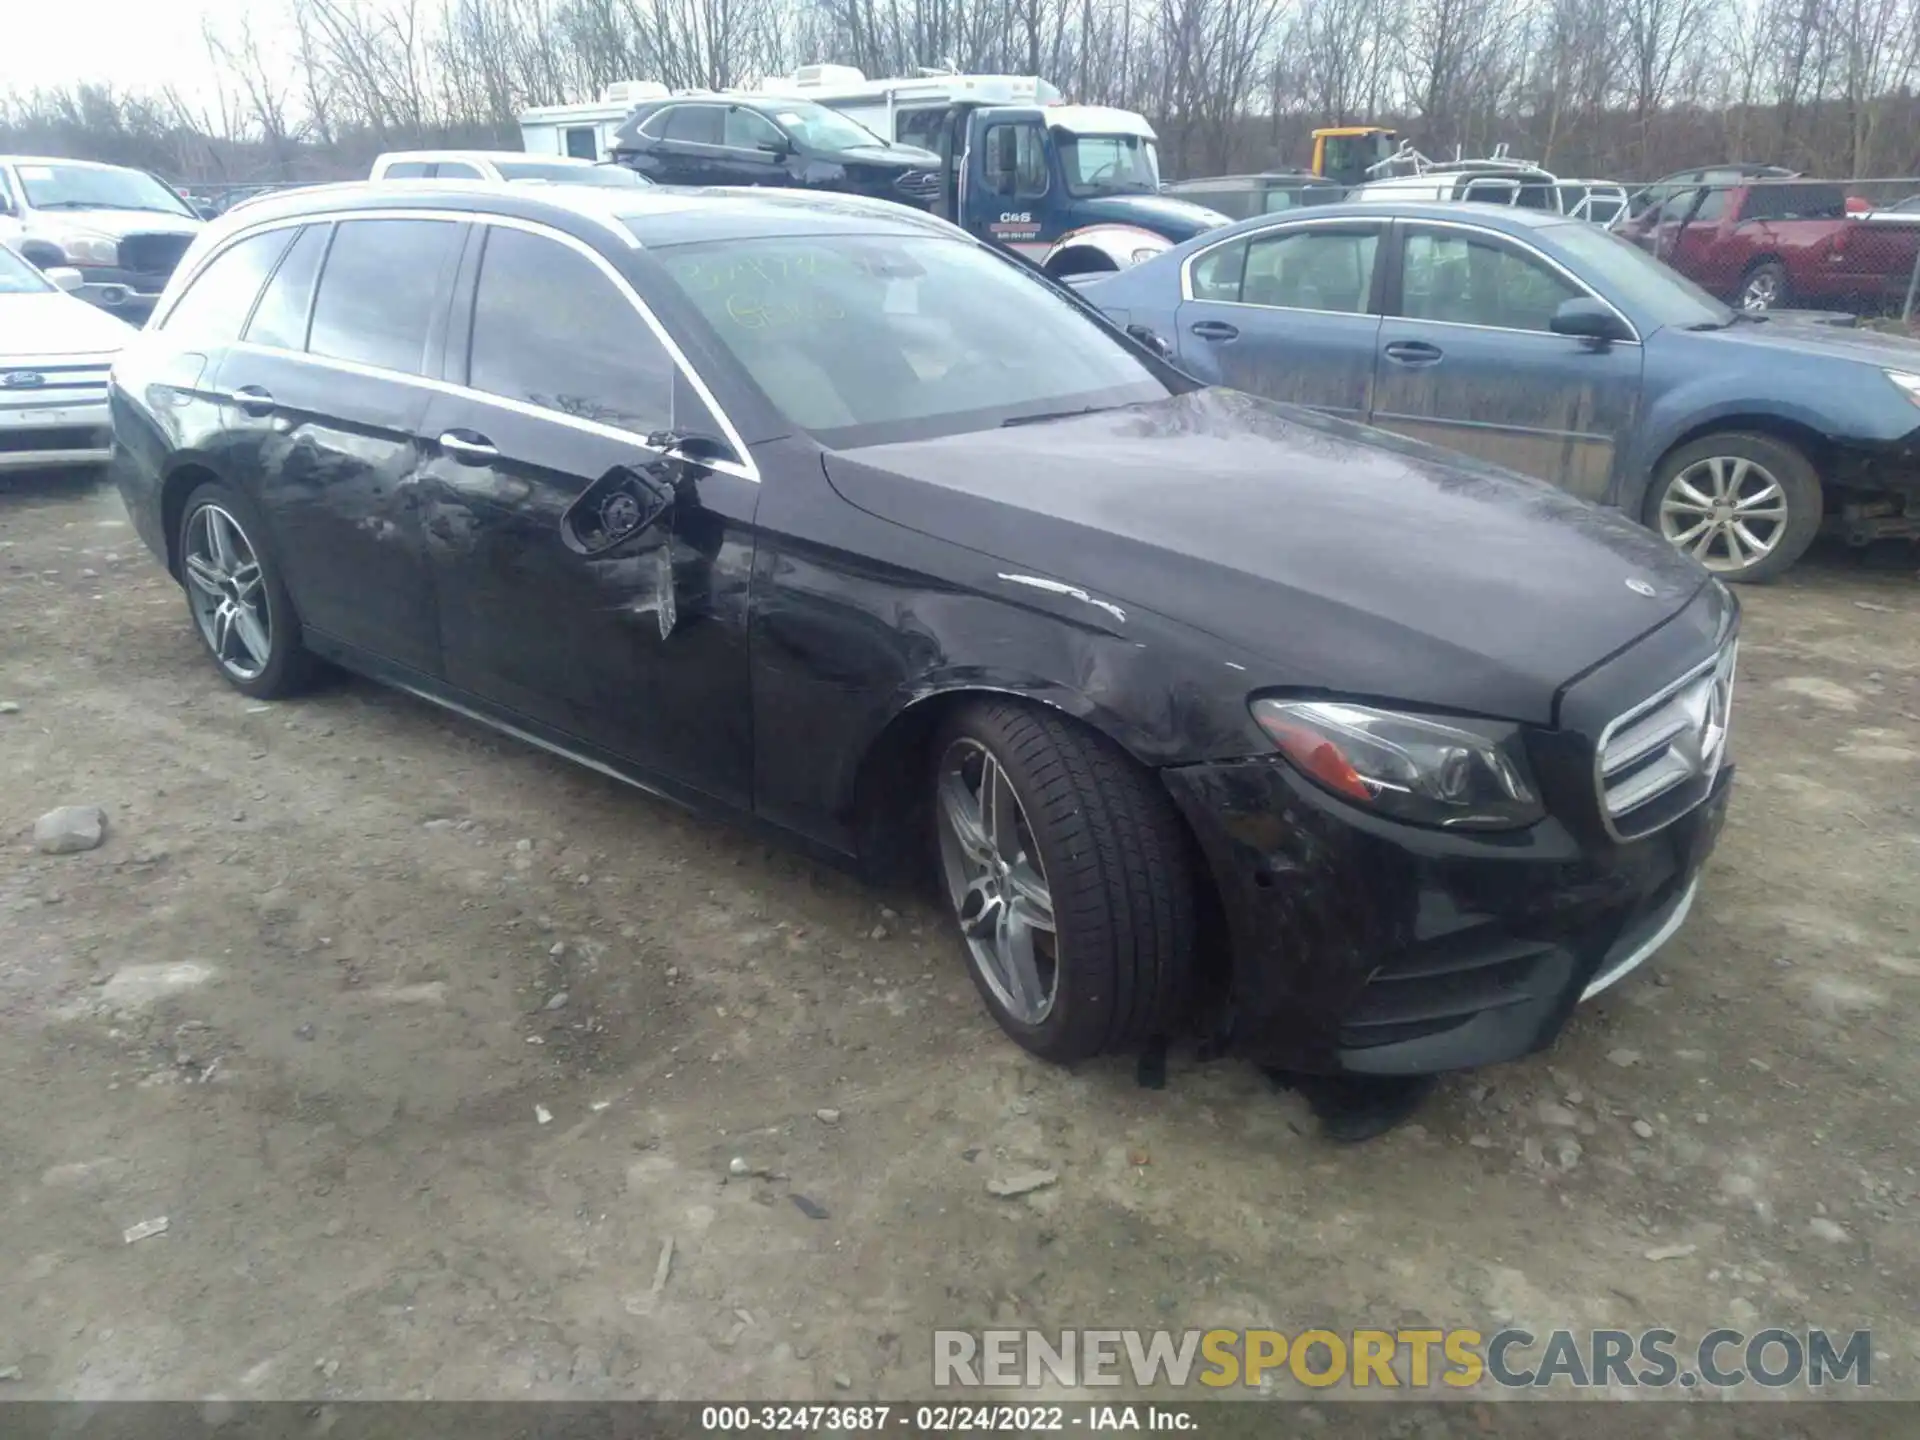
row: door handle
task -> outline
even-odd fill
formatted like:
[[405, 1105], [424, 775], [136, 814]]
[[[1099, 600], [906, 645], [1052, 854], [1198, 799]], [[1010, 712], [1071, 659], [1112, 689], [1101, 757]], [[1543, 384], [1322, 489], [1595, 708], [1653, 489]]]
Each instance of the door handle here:
[[486, 465], [498, 457], [497, 448], [485, 437], [470, 430], [456, 429], [441, 433], [436, 442], [441, 449], [459, 463], [466, 465]]
[[1217, 342], [1226, 342], [1236, 339], [1239, 333], [1237, 327], [1221, 321], [1199, 321], [1190, 326], [1191, 333], [1202, 339]]
[[1390, 360], [1409, 365], [1425, 365], [1434, 363], [1443, 358], [1443, 351], [1438, 347], [1420, 340], [1389, 343], [1384, 349], [1384, 353]]
[[218, 398], [234, 405], [250, 416], [265, 416], [274, 412], [275, 403], [270, 393], [262, 387], [255, 385], [245, 385], [228, 392], [219, 393]]

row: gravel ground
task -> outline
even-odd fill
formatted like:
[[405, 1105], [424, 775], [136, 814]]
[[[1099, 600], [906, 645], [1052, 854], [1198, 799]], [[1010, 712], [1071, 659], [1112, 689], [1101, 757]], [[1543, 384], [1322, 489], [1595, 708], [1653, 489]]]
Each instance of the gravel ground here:
[[[1142, 1090], [1126, 1060], [1062, 1071], [1027, 1060], [988, 1021], [930, 907], [882, 894], [370, 684], [344, 679], [299, 702], [264, 707], [225, 688], [201, 654], [178, 593], [134, 537], [115, 494], [85, 481], [0, 481], [0, 1372], [7, 1397], [896, 1397], [926, 1395], [935, 1326], [1599, 1326], [1873, 1328], [1877, 1393], [1920, 1398], [1919, 1051], [1903, 1009], [1920, 988], [1920, 609], [1911, 554], [1819, 552], [1779, 587], [1750, 591], [1734, 736], [1741, 788], [1691, 922], [1656, 962], [1583, 1012], [1550, 1055], [1445, 1082], [1415, 1123], [1362, 1148], [1322, 1142], [1301, 1103], [1241, 1065], [1174, 1054], [1165, 1091]], [[104, 810], [105, 843], [70, 855], [35, 850], [35, 820], [63, 804]], [[996, 1198], [991, 1183], [1039, 1167], [1059, 1178], [1027, 1196]]]

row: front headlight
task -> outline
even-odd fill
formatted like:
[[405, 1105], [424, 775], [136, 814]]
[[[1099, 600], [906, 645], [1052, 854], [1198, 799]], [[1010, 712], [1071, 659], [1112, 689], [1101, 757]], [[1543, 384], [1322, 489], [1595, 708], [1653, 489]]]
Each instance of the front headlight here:
[[99, 266], [118, 266], [118, 244], [114, 239], [87, 233], [72, 233], [57, 238], [70, 263]]
[[1131, 256], [1131, 263], [1140, 264], [1152, 259], [1164, 251], [1158, 248], [1142, 248], [1134, 249]]
[[1920, 374], [1898, 371], [1889, 369], [1883, 372], [1889, 380], [1905, 394], [1908, 399], [1920, 406]]
[[1403, 821], [1448, 828], [1517, 829], [1543, 818], [1545, 812], [1529, 774], [1518, 726], [1499, 722], [1418, 716], [1337, 701], [1287, 701], [1263, 699], [1252, 702], [1253, 716], [1289, 760], [1309, 778], [1341, 798]]

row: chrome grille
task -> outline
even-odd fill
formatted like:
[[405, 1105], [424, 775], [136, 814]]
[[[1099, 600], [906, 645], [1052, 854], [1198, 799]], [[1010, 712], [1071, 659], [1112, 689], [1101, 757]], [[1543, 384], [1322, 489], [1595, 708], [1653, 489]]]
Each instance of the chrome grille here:
[[900, 175], [894, 182], [895, 188], [908, 197], [925, 202], [937, 199], [941, 193], [942, 183], [940, 175], [932, 170], [914, 170]]
[[1600, 798], [1609, 829], [1619, 838], [1631, 838], [1652, 832], [1678, 818], [1707, 796], [1725, 758], [1737, 656], [1737, 641], [1665, 690], [1611, 723], [1601, 737], [1597, 763]]
[[191, 234], [143, 233], [126, 235], [119, 242], [118, 248], [121, 267], [132, 272], [164, 278], [171, 274], [193, 239]]

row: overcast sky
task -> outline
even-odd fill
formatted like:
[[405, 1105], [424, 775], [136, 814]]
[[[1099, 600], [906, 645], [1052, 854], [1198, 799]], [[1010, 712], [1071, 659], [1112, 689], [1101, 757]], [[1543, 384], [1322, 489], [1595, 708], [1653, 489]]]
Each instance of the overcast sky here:
[[211, 92], [212, 70], [201, 35], [203, 19], [232, 35], [241, 16], [252, 9], [257, 34], [279, 32], [278, 6], [239, 0], [86, 0], [82, 3], [50, 4], [43, 0], [0, 0], [0, 92], [105, 80], [116, 88], [157, 92], [169, 83], [197, 101]]

